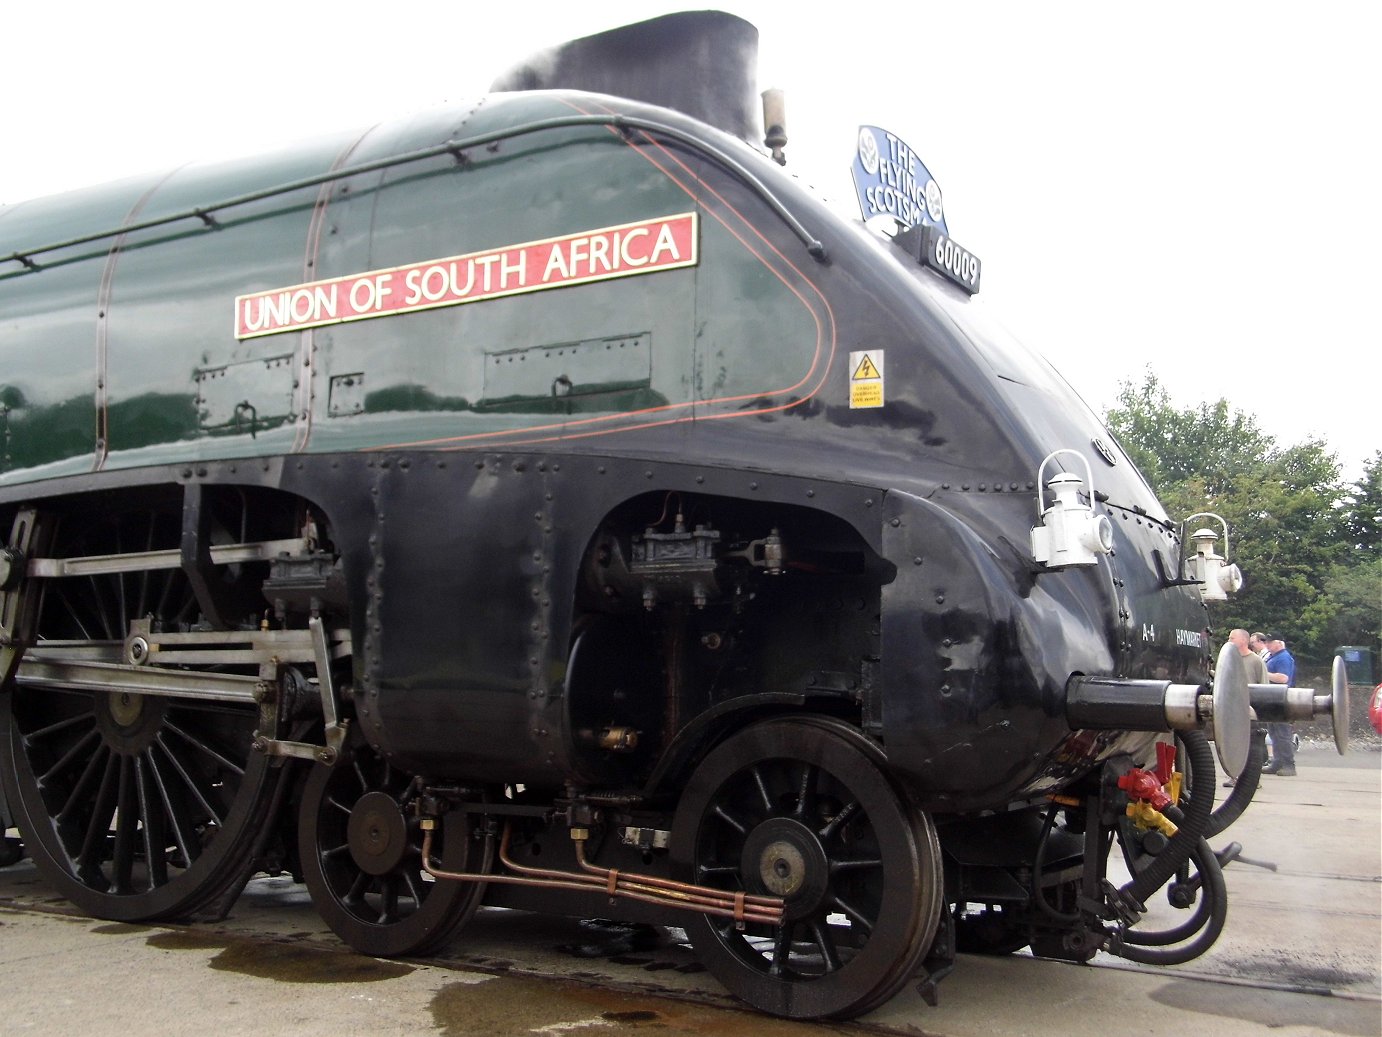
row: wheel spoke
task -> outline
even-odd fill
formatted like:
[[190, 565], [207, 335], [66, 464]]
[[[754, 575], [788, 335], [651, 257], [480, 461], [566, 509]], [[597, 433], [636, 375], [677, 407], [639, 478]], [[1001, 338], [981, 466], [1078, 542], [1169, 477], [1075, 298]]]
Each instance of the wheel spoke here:
[[425, 893], [421, 886], [416, 873], [410, 868], [401, 871], [401, 876], [407, 888], [408, 893], [416, 906], [421, 907]]
[[[128, 629], [128, 614], [125, 583], [125, 573], [116, 573], [113, 578], [115, 583], [118, 624], [117, 628], [122, 636]], [[123, 549], [120, 544], [117, 535], [117, 553], [123, 553]]]
[[853, 800], [842, 808], [840, 812], [818, 831], [818, 835], [822, 842], [828, 842], [845, 826], [860, 809], [860, 805], [857, 800]]
[[83, 622], [80, 614], [67, 597], [60, 584], [56, 584], [56, 596], [66, 610], [70, 618], [76, 627], [81, 639], [89, 641], [96, 640]]
[[127, 894], [133, 892], [131, 885], [138, 823], [131, 758], [117, 756], [119, 771], [119, 783], [113, 863], [114, 867], [113, 888], [117, 894]]
[[698, 864], [697, 871], [701, 878], [726, 875], [738, 875], [740, 869], [738, 865], [730, 864]]
[[95, 885], [95, 875], [99, 874], [114, 813], [117, 808], [117, 788], [119, 781], [120, 757], [112, 752], [108, 756], [105, 769], [78, 858], [81, 877], [89, 885]]
[[341, 899], [345, 903], [359, 906], [364, 904], [365, 894], [369, 892], [373, 877], [362, 871], [357, 873], [350, 887]]
[[91, 599], [95, 603], [97, 616], [104, 631], [107, 640], [116, 640], [120, 636], [112, 625], [110, 619], [110, 610], [106, 605], [100, 589], [100, 584], [96, 577], [93, 575], [88, 577], [90, 588]]
[[166, 841], [164, 837], [163, 814], [155, 806], [141, 757], [135, 757], [131, 763], [141, 818], [143, 819], [142, 832], [147, 874], [148, 890], [166, 884], [168, 878], [166, 863]]
[[834, 858], [829, 861], [829, 870], [832, 875], [842, 872], [883, 867], [883, 861], [875, 856], [867, 858]]
[[100, 744], [92, 754], [81, 776], [73, 787], [62, 807], [53, 817], [54, 822], [59, 825], [64, 824], [78, 806], [85, 803], [87, 791], [110, 751], [106, 746]]
[[774, 938], [773, 954], [769, 968], [769, 974], [775, 976], [783, 976], [787, 969], [792, 943], [792, 934], [796, 924], [792, 922], [786, 922], [778, 928]]
[[808, 763], [803, 765], [797, 788], [797, 802], [794, 811], [794, 815], [798, 820], [807, 821], [815, 811], [816, 792], [819, 776], [819, 769], [813, 765]]
[[824, 920], [815, 919], [808, 923], [815, 942], [821, 954], [828, 972], [836, 971], [842, 966], [835, 946], [833, 936]]
[[167, 615], [169, 611], [169, 599], [174, 583], [180, 574], [179, 570], [166, 570], [162, 581], [158, 600], [153, 611], [160, 616]]
[[320, 850], [320, 857], [324, 860], [332, 859], [349, 853], [349, 843], [342, 843], [338, 845]]
[[144, 752], [145, 764], [156, 786], [174, 842], [182, 856], [184, 867], [188, 867], [196, 859], [198, 847], [193, 836], [193, 825], [185, 809], [185, 805], [178, 801], [169, 787], [158, 765], [151, 747]]
[[188, 773], [164, 739], [161, 733], [155, 739], [156, 744], [160, 747], [174, 768], [186, 788], [192, 793], [201, 809], [209, 821], [219, 827], [223, 825], [223, 819], [219, 812], [209, 803], [196, 783]]
[[[143, 569], [139, 575], [139, 591], [135, 615], [142, 618], [148, 614], [146, 610], [151, 569]], [[152, 552], [154, 543], [155, 517], [151, 514], [145, 518], [147, 531], [143, 549], [146, 553]]]
[[52, 777], [63, 772], [97, 742], [101, 739], [99, 732], [93, 728], [74, 745], [51, 767], [42, 774], [36, 777], [37, 786], [41, 789], [47, 788]]
[[749, 823], [734, 815], [722, 804], [716, 804], [713, 811], [715, 816], [744, 836], [748, 834], [750, 827]]
[[55, 722], [47, 726], [22, 735], [22, 742], [26, 748], [30, 747], [47, 736], [81, 723], [92, 723], [92, 719], [89, 713], [80, 713]]
[[165, 727], [178, 735], [191, 746], [213, 759], [224, 768], [231, 771], [237, 775], [244, 775], [244, 769], [235, 764], [202, 740], [197, 738], [176, 724], [169, 718], [165, 722]]
[[871, 934], [873, 930], [873, 923], [855, 907], [837, 894], [832, 900], [832, 904], [842, 913], [846, 915], [855, 926], [862, 930], [865, 935]]
[[381, 903], [380, 912], [377, 920], [378, 924], [385, 925], [395, 922], [398, 918], [397, 909], [398, 900], [397, 875], [389, 874], [381, 877]]
[[759, 765], [754, 765], [751, 770], [755, 786], [762, 801], [764, 815], [768, 816], [774, 813], [774, 802], [763, 773], [763, 768]]

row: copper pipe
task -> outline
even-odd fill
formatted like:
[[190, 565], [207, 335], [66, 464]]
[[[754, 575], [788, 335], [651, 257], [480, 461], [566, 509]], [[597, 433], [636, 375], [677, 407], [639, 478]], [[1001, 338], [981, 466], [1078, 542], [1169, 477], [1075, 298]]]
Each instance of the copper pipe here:
[[[654, 876], [636, 874], [629, 877], [635, 881], [665, 890], [698, 895], [705, 895], [712, 892], [721, 898], [727, 896], [732, 898], [734, 894], [697, 885], [679, 882]], [[606, 879], [610, 870], [589, 863], [585, 854], [584, 841], [576, 841], [575, 853], [578, 863], [586, 871]], [[754, 904], [770, 908], [780, 908], [784, 902], [781, 897], [749, 895], [744, 896], [745, 903]]]
[[517, 873], [513, 875], [445, 871], [432, 867], [431, 858], [433, 831], [424, 828], [422, 851], [422, 869], [436, 879], [520, 885], [577, 892], [605, 892], [613, 899], [620, 896], [636, 901], [734, 919], [740, 922], [753, 922], [776, 926], [782, 923], [783, 901], [777, 898], [755, 897], [642, 875], [624, 875], [615, 870], [596, 868], [586, 862], [579, 841], [576, 855], [587, 872], [570, 872], [519, 866], [508, 854], [512, 826], [505, 824], [498, 856], [505, 867]]

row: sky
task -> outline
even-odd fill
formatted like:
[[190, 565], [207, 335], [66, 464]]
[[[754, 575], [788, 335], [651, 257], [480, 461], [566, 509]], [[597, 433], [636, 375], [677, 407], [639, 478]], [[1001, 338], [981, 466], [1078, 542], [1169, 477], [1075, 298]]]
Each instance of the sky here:
[[[1332, 2], [990, 3], [937, 0], [919, 4], [825, 5], [744, 0], [713, 5], [752, 21], [760, 32], [760, 85], [787, 91], [788, 168], [836, 204], [854, 209], [848, 172], [859, 124], [883, 126], [913, 146], [942, 188], [950, 234], [984, 261], [982, 298], [1021, 341], [1048, 358], [1097, 411], [1113, 404], [1120, 385], [1153, 372], [1181, 407], [1226, 398], [1284, 446], [1321, 437], [1352, 480], [1382, 444], [1382, 326], [1375, 314], [1382, 274], [1382, 191], [1377, 187], [1382, 117], [1382, 4]], [[529, 0], [515, 5], [238, 0], [234, 5], [128, 0], [79, 11], [66, 5], [14, 4], [3, 18], [5, 80], [0, 99], [0, 205], [196, 161], [251, 155], [292, 142], [474, 98], [502, 71], [543, 47], [663, 13], [712, 5], [610, 0], [594, 5]]]

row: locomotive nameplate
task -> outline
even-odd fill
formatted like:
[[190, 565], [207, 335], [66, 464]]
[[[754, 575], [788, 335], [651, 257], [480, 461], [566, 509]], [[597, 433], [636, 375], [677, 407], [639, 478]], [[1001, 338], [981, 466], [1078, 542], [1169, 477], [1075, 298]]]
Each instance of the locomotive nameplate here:
[[697, 213], [691, 212], [385, 269], [381, 269], [239, 296], [235, 301], [235, 338], [244, 339], [320, 326], [450, 306], [554, 288], [694, 266], [698, 261]]

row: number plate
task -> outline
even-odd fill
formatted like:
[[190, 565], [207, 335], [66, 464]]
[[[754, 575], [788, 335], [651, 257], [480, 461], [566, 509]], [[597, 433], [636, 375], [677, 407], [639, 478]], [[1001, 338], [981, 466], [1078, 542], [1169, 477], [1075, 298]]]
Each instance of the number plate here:
[[919, 260], [920, 264], [933, 270], [971, 295], [979, 291], [982, 265], [978, 257], [953, 241], [936, 227], [927, 225], [902, 230], [893, 241]]

